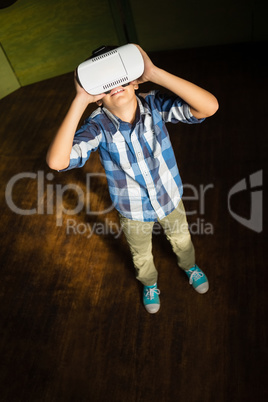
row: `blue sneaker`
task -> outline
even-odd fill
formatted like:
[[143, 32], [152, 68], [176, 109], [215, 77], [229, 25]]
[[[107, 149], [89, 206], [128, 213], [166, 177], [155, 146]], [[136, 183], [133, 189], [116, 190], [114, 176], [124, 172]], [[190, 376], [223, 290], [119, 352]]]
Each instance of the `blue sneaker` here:
[[152, 314], [158, 312], [158, 311], [160, 307], [160, 303], [159, 296], [160, 292], [157, 288], [157, 284], [156, 283], [152, 286], [144, 286], [143, 295], [143, 303], [147, 312], [148, 312]]
[[189, 282], [198, 293], [203, 294], [207, 292], [209, 288], [209, 285], [208, 280], [206, 276], [200, 268], [196, 265], [190, 269], [186, 271], [185, 272], [189, 279]]

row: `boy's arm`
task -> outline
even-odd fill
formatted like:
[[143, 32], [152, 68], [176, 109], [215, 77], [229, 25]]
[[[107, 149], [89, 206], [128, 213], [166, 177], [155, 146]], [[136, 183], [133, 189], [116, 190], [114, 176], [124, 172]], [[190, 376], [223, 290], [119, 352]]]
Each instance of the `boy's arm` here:
[[211, 93], [192, 83], [167, 72], [167, 71], [161, 69], [154, 65], [146, 53], [137, 45], [143, 57], [145, 66], [143, 75], [133, 83], [142, 83], [148, 81], [155, 83], [173, 92], [185, 101], [190, 107], [190, 111], [195, 117], [199, 119], [208, 117], [217, 112], [219, 106], [217, 99]]
[[91, 103], [95, 102], [105, 96], [105, 94], [94, 96], [87, 93], [75, 80], [76, 91], [76, 95], [71, 105], [48, 150], [46, 159], [47, 163], [51, 169], [58, 170], [63, 170], [69, 166], [70, 159], [70, 155], [72, 148], [74, 136], [79, 122], [87, 106]]

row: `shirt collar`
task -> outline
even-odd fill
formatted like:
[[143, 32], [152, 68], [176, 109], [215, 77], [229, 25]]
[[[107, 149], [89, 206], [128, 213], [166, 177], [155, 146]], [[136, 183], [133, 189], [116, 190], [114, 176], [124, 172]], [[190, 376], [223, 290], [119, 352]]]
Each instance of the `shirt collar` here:
[[[147, 104], [143, 99], [144, 98], [141, 98], [137, 96], [137, 99], [140, 110], [140, 115], [144, 115], [148, 114], [151, 115], [151, 111], [147, 105]], [[145, 102], [143, 104], [142, 100]]]
[[[120, 119], [119, 119], [111, 113], [108, 109], [103, 106], [102, 109], [103, 111], [112, 122], [115, 126], [118, 131], [120, 128]], [[151, 115], [151, 112], [146, 103], [143, 104], [141, 100], [138, 96], [136, 96], [138, 105], [140, 112], [140, 116], [148, 114]]]
[[117, 130], [119, 130], [120, 124], [119, 120], [106, 108], [103, 105], [102, 109], [105, 114], [110, 120], [113, 123]]

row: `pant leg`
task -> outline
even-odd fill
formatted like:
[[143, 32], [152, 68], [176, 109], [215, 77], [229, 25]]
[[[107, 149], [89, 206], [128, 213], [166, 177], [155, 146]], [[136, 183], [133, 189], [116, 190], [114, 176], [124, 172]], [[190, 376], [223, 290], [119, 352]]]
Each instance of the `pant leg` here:
[[136, 277], [142, 284], [147, 286], [151, 286], [157, 282], [158, 274], [154, 264], [152, 252], [152, 231], [154, 222], [144, 222], [131, 220], [126, 218], [119, 214], [120, 221], [124, 234], [129, 245], [133, 260], [134, 265], [136, 272]]
[[178, 206], [173, 212], [163, 219], [159, 221], [164, 231], [167, 238], [170, 242], [173, 250], [177, 257], [177, 261], [180, 268], [184, 270], [188, 270], [195, 265], [195, 252], [188, 226], [185, 211], [182, 200]]

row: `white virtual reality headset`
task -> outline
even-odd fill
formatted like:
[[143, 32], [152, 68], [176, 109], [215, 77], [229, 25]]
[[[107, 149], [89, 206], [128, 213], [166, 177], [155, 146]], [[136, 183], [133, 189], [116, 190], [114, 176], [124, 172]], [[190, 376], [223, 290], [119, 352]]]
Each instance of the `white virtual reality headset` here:
[[144, 63], [143, 58], [138, 48], [133, 44], [129, 44], [107, 51], [108, 47], [102, 47], [94, 51], [92, 57], [82, 63], [77, 67], [76, 74], [77, 81], [86, 91], [92, 95], [97, 95], [103, 93], [109, 93], [114, 88], [121, 86], [125, 86], [142, 75], [144, 71]]

